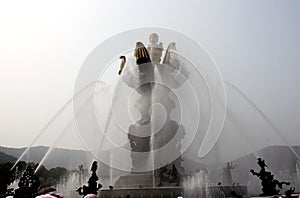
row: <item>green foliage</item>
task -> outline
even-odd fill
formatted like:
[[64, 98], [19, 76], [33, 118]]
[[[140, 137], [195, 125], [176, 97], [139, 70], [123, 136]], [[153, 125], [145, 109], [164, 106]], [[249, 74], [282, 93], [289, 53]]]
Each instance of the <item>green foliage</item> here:
[[39, 177], [41, 183], [41, 187], [54, 186], [62, 179], [64, 179], [66, 178], [68, 174], [68, 170], [62, 167], [59, 167], [53, 168], [49, 170], [47, 169], [43, 166], [41, 166], [37, 172], [37, 176]]
[[13, 165], [13, 164], [9, 162], [7, 163], [0, 164], [0, 195], [1, 195], [5, 194], [8, 186], [10, 184], [13, 182], [15, 177], [13, 169], [12, 171], [10, 170]]
[[22, 161], [18, 162], [18, 163], [14, 169], [15, 173], [15, 179], [16, 179], [20, 178], [25, 170], [27, 165], [26, 162]]
[[[10, 162], [4, 163], [0, 163], [0, 197], [6, 193], [7, 189], [8, 186], [16, 179], [21, 177], [23, 173], [27, 166], [35, 167], [38, 165], [31, 162], [31, 163], [26, 164], [26, 162], [22, 161], [21, 160], [13, 170], [10, 170], [14, 164]], [[69, 173], [67, 169], [62, 167], [51, 168], [50, 170], [49, 170], [43, 166], [41, 166], [37, 172], [36, 175], [38, 176], [41, 183], [41, 188], [50, 186], [54, 186], [62, 179], [66, 179]]]
[[13, 163], [9, 162], [3, 163], [0, 164], [0, 195], [6, 194], [7, 188], [16, 178], [20, 178], [22, 174], [26, 167], [26, 163], [22, 161], [20, 161], [17, 166], [13, 169], [11, 170], [12, 166], [13, 168]]

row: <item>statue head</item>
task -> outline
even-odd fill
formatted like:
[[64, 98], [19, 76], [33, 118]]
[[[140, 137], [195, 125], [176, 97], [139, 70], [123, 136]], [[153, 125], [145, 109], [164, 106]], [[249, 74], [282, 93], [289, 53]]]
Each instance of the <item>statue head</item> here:
[[149, 37], [149, 41], [150, 43], [147, 49], [149, 53], [151, 61], [157, 63], [159, 63], [161, 59], [163, 48], [163, 44], [161, 42], [159, 43], [158, 44], [159, 38], [158, 34], [154, 33], [152, 33]]
[[151, 35], [150, 33], [149, 40], [151, 44], [154, 44], [158, 43], [159, 38], [158, 34], [154, 33], [152, 33]]

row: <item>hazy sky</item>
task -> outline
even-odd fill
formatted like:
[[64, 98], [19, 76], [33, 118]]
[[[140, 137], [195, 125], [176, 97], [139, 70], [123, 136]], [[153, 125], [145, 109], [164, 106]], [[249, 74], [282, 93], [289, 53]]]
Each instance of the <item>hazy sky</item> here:
[[67, 100], [72, 94], [77, 73], [81, 65], [89, 53], [104, 40], [115, 34], [128, 30], [148, 26], [156, 26], [168, 28], [185, 33], [198, 42], [204, 45], [214, 58], [219, 67], [224, 79], [239, 87], [274, 123], [292, 145], [300, 142], [300, 77], [300, 38], [300, 1], [294, 0], [234, 0], [218, 1], [214, 0], [200, 1], [161, 1], [157, 0], [145, 1], [110, 1], [80, 1], [76, 0], [64, 1], [34, 1], [30, 0], [22, 1], [0, 1], [0, 4], [0, 134], [0, 146], [27, 146], [39, 131]]

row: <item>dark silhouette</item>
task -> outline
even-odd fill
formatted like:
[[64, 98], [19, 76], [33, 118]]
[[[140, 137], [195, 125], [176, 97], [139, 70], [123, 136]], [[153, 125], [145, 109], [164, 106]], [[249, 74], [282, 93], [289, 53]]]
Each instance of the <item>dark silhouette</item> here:
[[19, 187], [16, 191], [15, 189], [15, 197], [18, 198], [32, 198], [36, 196], [38, 192], [40, 186], [40, 182], [39, 179], [34, 172], [33, 168], [31, 166], [27, 166], [27, 167], [19, 181], [18, 186]]
[[0, 164], [0, 197], [3, 196], [7, 196], [5, 195], [11, 194], [11, 190], [9, 188], [9, 190], [7, 189], [8, 185], [9, 185], [14, 181], [15, 177], [15, 170], [10, 170], [13, 164], [9, 162], [10, 163]]
[[265, 170], [265, 166], [266, 167], [268, 166], [264, 163], [266, 162], [260, 158], [256, 159], [258, 160], [257, 164], [258, 164], [261, 169], [261, 170]]
[[113, 186], [109, 186], [109, 189], [112, 190], [113, 190]]
[[168, 172], [169, 174], [169, 171], [167, 167], [169, 165], [165, 165], [167, 166], [164, 166], [158, 169], [157, 171], [159, 179], [159, 182], [157, 186], [160, 187], [164, 186], [163, 183], [164, 181], [168, 181], [169, 177]]
[[93, 173], [95, 173], [97, 170], [98, 164], [97, 166], [97, 161], [95, 161], [92, 163], [91, 170], [89, 170]]
[[[250, 171], [253, 175], [258, 177], [261, 181], [262, 188], [262, 192], [261, 196], [269, 196], [278, 195], [280, 191], [280, 189], [282, 189], [283, 184], [287, 185], [291, 185], [290, 184], [289, 182], [279, 182], [278, 180], [274, 179], [274, 175], [271, 174], [271, 172], [266, 171], [265, 167], [267, 167], [268, 166], [264, 163], [266, 162], [260, 158], [258, 158], [258, 162], [257, 163], [261, 169], [260, 172], [255, 172], [252, 168]], [[279, 189], [276, 188], [278, 187]]]
[[285, 191], [285, 194], [286, 198], [292, 198], [292, 194], [295, 193], [295, 187], [291, 187], [291, 188]]
[[97, 161], [94, 161], [91, 167], [91, 170], [92, 174], [88, 181], [88, 185], [83, 185], [83, 187], [80, 187], [76, 190], [80, 196], [81, 195], [86, 196], [88, 194], [93, 194], [97, 195], [97, 191], [103, 186], [100, 183], [98, 184], [97, 185], [98, 177], [96, 174], [97, 168]]
[[172, 168], [169, 174], [170, 176], [169, 184], [170, 183], [176, 183], [176, 186], [179, 186], [180, 184], [180, 174], [178, 170], [175, 165], [174, 163], [172, 166]]
[[162, 167], [157, 170], [157, 172], [159, 179], [159, 184], [158, 182], [157, 187], [161, 187], [164, 186], [163, 182], [174, 183], [176, 183], [176, 186], [180, 186], [181, 176], [175, 164], [173, 164], [171, 169], [168, 169], [168, 165]]

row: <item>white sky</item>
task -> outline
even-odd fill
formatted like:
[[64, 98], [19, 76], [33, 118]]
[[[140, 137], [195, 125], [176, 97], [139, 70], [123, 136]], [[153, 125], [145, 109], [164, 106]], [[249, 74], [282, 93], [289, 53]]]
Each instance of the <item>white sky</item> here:
[[214, 0], [204, 1], [161, 1], [157, 0], [147, 1], [108, 1], [81, 1], [77, 0], [63, 1], [54, 0], [48, 1], [12, 1], [0, 1], [0, 138], [0, 146], [26, 146], [30, 143], [40, 130], [67, 100], [72, 95], [74, 83], [78, 70], [89, 53], [104, 40], [117, 33], [134, 28], [149, 26], [156, 26], [170, 28], [184, 33], [205, 46], [214, 58], [224, 78], [238, 87], [256, 103], [282, 132], [291, 144], [299, 144], [300, 140], [300, 77], [299, 57], [300, 53], [300, 1], [284, 0], [236, 0], [218, 1]]

